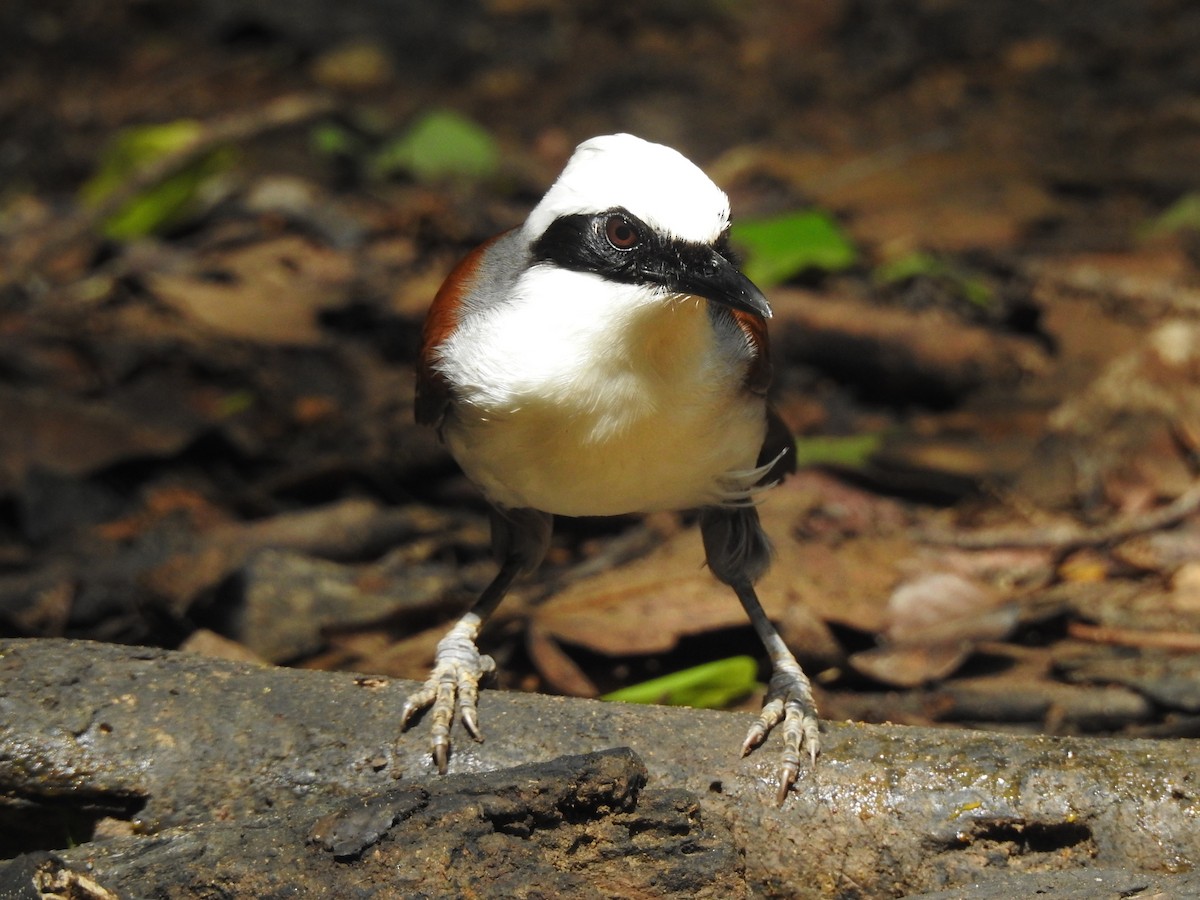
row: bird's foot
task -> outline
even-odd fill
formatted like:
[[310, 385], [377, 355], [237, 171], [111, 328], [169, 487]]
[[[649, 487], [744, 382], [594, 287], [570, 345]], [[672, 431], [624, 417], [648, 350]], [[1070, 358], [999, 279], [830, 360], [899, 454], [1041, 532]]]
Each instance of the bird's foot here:
[[491, 656], [481, 654], [474, 642], [482, 622], [478, 616], [468, 613], [438, 643], [432, 672], [422, 687], [408, 697], [401, 714], [401, 731], [405, 729], [416, 714], [427, 707], [431, 709], [431, 754], [440, 774], [446, 773], [450, 747], [450, 731], [456, 710], [465, 728], [474, 740], [483, 741], [478, 723], [477, 704], [480, 680], [495, 671], [496, 665]]
[[746, 756], [763, 742], [771, 730], [781, 722], [784, 745], [779, 773], [779, 787], [776, 799], [778, 805], [782, 805], [789, 790], [798, 777], [802, 749], [807, 749], [810, 760], [814, 765], [820, 750], [819, 728], [815, 705], [809, 680], [794, 659], [776, 660], [760, 717], [749, 730], [742, 747], [742, 755]]

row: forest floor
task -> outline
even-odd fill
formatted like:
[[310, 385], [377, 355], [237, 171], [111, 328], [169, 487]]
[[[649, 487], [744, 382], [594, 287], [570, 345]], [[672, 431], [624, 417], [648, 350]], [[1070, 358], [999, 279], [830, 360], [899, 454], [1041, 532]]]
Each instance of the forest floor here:
[[[415, 47], [378, 34], [272, 17], [270, 4], [71, 3], [5, 13], [0, 96], [0, 628], [6, 636], [63, 636], [138, 643], [315, 668], [423, 678], [439, 635], [491, 576], [485, 508], [429, 431], [412, 424], [413, 358], [424, 309], [455, 260], [481, 239], [520, 222], [580, 139], [622, 129], [677, 146], [729, 192], [736, 221], [804, 209], [827, 210], [855, 245], [854, 263], [837, 271], [808, 270], [771, 289], [776, 406], [816, 462], [770, 493], [761, 510], [778, 554], [761, 596], [814, 680], [825, 718], [1163, 738], [1200, 735], [1200, 340], [1200, 9], [1179, 2], [1090, 4], [848, 3], [609, 7], [531, 2], [490, 2], [466, 21], [413, 22], [436, 36]], [[562, 521], [544, 571], [513, 594], [484, 636], [506, 688], [590, 696], [707, 661], [761, 651], [734, 597], [705, 573], [693, 516], [671, 513], [636, 519]], [[78, 199], [122, 127], [192, 120], [195, 140], [157, 175], [216, 166], [183, 215], [151, 236], [103, 237], [104, 209]], [[483, 178], [420, 179], [369, 162], [424, 113], [451, 108], [485, 128], [500, 153], [495, 171]]]

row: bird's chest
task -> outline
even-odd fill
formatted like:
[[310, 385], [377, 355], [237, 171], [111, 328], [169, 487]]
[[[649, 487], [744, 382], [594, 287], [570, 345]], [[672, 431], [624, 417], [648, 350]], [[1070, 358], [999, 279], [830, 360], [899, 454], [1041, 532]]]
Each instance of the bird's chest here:
[[533, 316], [514, 309], [505, 321], [493, 320], [488, 338], [445, 348], [457, 400], [445, 427], [446, 441], [464, 469], [493, 501], [507, 506], [528, 506], [563, 515], [604, 515], [705, 505], [720, 498], [723, 478], [731, 471], [753, 467], [762, 440], [765, 417], [762, 401], [742, 388], [750, 352], [736, 333], [723, 334], [714, 327], [704, 301], [688, 300], [595, 311], [599, 312]]

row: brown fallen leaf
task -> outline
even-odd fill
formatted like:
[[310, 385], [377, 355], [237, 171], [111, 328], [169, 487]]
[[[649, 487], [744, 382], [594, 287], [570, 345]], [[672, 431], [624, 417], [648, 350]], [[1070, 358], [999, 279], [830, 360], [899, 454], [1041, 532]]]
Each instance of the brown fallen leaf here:
[[772, 339], [787, 355], [818, 364], [826, 363], [839, 371], [852, 372], [859, 361], [868, 368], [859, 371], [859, 377], [877, 378], [881, 359], [891, 379], [908, 383], [936, 384], [952, 395], [965, 394], [984, 385], [1012, 384], [1023, 377], [1045, 373], [1051, 366], [1046, 350], [1028, 338], [1002, 334], [993, 329], [969, 324], [941, 309], [911, 311], [885, 307], [851, 296], [839, 296], [834, 303], [828, 294], [787, 287], [772, 291], [773, 319]]
[[1182, 590], [1165, 590], [1151, 579], [1127, 580], [1114, 578], [1103, 582], [1061, 583], [1045, 593], [1065, 603], [1075, 617], [1096, 625], [1120, 629], [1172, 632], [1178, 634], [1200, 634], [1200, 611], [1185, 583]]
[[335, 657], [330, 663], [310, 662], [307, 667], [318, 668], [347, 668], [357, 671], [422, 681], [428, 677], [438, 643], [445, 634], [446, 628], [443, 623], [424, 630], [398, 641], [385, 632], [377, 631], [330, 635]]
[[530, 626], [526, 636], [526, 647], [531, 659], [539, 674], [550, 688], [557, 693], [571, 696], [588, 697], [598, 697], [600, 693], [599, 689], [580, 667], [566, 654], [555, 640], [536, 626]]
[[95, 528], [95, 534], [108, 541], [115, 542], [132, 540], [148, 531], [162, 526], [164, 520], [177, 515], [185, 516], [191, 528], [198, 532], [207, 530], [229, 522], [229, 514], [200, 492], [180, 485], [167, 484], [151, 487], [144, 492], [143, 502], [132, 512], [120, 518], [99, 524]]
[[[572, 584], [535, 609], [533, 622], [552, 638], [610, 655], [662, 653], [674, 647], [682, 637], [747, 625], [746, 615], [730, 589], [716, 581], [703, 565], [704, 554], [697, 529], [691, 528], [672, 536], [651, 553], [631, 563]], [[814, 481], [794, 478], [770, 492], [760, 508], [766, 530], [775, 540], [776, 553], [773, 567], [758, 585], [759, 597], [768, 615], [783, 627], [794, 651], [804, 658], [831, 661], [841, 658], [840, 646], [824, 623], [834, 621], [872, 632], [882, 625], [885, 598], [898, 576], [894, 562], [913, 553], [913, 546], [903, 536], [839, 537], [835, 547], [816, 541], [798, 541], [789, 536], [794, 522], [821, 499], [813, 495]]]
[[864, 154], [859, 151], [837, 152], [831, 146], [809, 154], [790, 147], [786, 153], [742, 151], [740, 160], [730, 156], [713, 167], [728, 180], [764, 171], [795, 185], [827, 207], [848, 211], [855, 238], [866, 245], [950, 250], [1009, 245], [1021, 239], [1031, 224], [1055, 213], [1059, 200], [1047, 193], [1042, 181], [1028, 173], [1013, 154], [997, 153], [992, 145], [977, 147], [960, 146], [944, 131], [934, 129]]
[[1171, 577], [1170, 586], [1169, 603], [1171, 608], [1181, 612], [1192, 613], [1200, 613], [1200, 558], [1185, 563], [1178, 568]]
[[[644, 559], [572, 585], [536, 609], [533, 622], [547, 635], [594, 651], [611, 655], [664, 653], [674, 647], [681, 637], [741, 625], [746, 617], [729, 588], [716, 582], [701, 565], [703, 558], [698, 532], [692, 529], [667, 542]], [[768, 601], [764, 591], [764, 605], [769, 615], [777, 616], [781, 605], [777, 596]]]
[[266, 661], [244, 645], [205, 628], [200, 628], [188, 636], [178, 649], [184, 652], [215, 658], [267, 665]]
[[1003, 547], [989, 549], [967, 550], [941, 545], [932, 545], [924, 548], [910, 561], [913, 575], [931, 571], [955, 573], [969, 579], [981, 581], [1003, 591], [1030, 585], [1044, 585], [1055, 573], [1056, 556], [1053, 550], [1042, 548]]
[[230, 336], [272, 344], [298, 345], [315, 343], [321, 335], [316, 315], [323, 309], [337, 305], [354, 272], [347, 256], [296, 235], [284, 236], [208, 255], [188, 274], [166, 272], [146, 273], [148, 287], [159, 299], [199, 325]]
[[1005, 602], [1003, 595], [986, 585], [954, 573], [931, 572], [902, 583], [892, 592], [887, 609], [887, 622], [882, 634], [883, 646], [851, 655], [848, 662], [857, 671], [888, 684], [911, 687], [941, 679], [955, 671], [971, 654], [978, 642], [1006, 637], [1017, 624], [1019, 613], [1017, 604]]
[[1174, 529], [1135, 536], [1118, 544], [1112, 551], [1113, 557], [1125, 565], [1146, 571], [1167, 574], [1179, 567], [1193, 564], [1200, 559], [1200, 522], [1192, 524], [1186, 524]]
[[[1072, 460], [1079, 496], [1086, 497], [1100, 489], [1114, 507], [1131, 516], [1143, 512], [1158, 498], [1179, 496], [1193, 486], [1194, 477], [1188, 457], [1200, 444], [1200, 325], [1180, 318], [1163, 323], [1148, 334], [1138, 346], [1108, 362], [1084, 390], [1070, 394], [1050, 416], [1047, 449], [1067, 456]], [[1031, 466], [1042, 465], [1040, 457]]]
[[849, 665], [858, 672], [885, 684], [907, 688], [915, 687], [942, 679], [957, 670], [973, 651], [973, 644], [963, 641], [958, 643], [927, 646], [878, 647], [852, 654], [848, 659]]
[[[1094, 299], [1102, 297], [1110, 308], [1114, 304], [1137, 312], [1129, 321], [1151, 321], [1179, 313], [1190, 315], [1200, 308], [1200, 292], [1195, 279], [1195, 266], [1182, 246], [1169, 242], [1143, 245], [1131, 250], [1093, 252], [1045, 258], [1036, 264], [1039, 279], [1049, 288], [1080, 299], [1094, 311]], [[1054, 329], [1069, 340], [1086, 341], [1091, 335], [1090, 327], [1075, 329], [1075, 335]], [[1111, 347], [1099, 347], [1106, 361], [1113, 356]], [[1092, 315], [1087, 318], [1098, 319], [1103, 317]], [[1139, 334], [1145, 330], [1137, 325]]]
[[1017, 621], [1017, 608], [989, 586], [954, 573], [932, 572], [898, 585], [888, 600], [888, 621], [883, 635], [889, 642], [900, 645], [927, 646], [964, 641], [999, 640], [1009, 635]]
[[238, 567], [238, 588], [236, 601], [231, 600], [222, 611], [223, 630], [262, 658], [278, 664], [314, 653], [324, 647], [328, 630], [369, 626], [410, 601], [433, 603], [440, 594], [443, 580], [413, 569], [406, 578], [397, 578], [387, 592], [363, 591], [357, 585], [357, 567], [316, 559], [304, 554], [263, 548]]
[[200, 423], [180, 423], [155, 421], [94, 399], [83, 400], [56, 392], [27, 388], [21, 390], [0, 386], [0, 480], [20, 481], [32, 464], [59, 475], [78, 476], [88, 474], [113, 463], [139, 457], [164, 458], [177, 453], [193, 439], [200, 428]]
[[[265, 549], [287, 550], [328, 559], [354, 559], [400, 542], [446, 521], [416, 507], [388, 508], [368, 500], [351, 498], [302, 511], [286, 513], [252, 522], [229, 522], [209, 528], [184, 552], [178, 553], [143, 574], [143, 583], [182, 614], [199, 594], [215, 586], [244, 564], [257, 551]], [[396, 575], [383, 584], [365, 585], [362, 590], [380, 590], [403, 583], [402, 575]]]

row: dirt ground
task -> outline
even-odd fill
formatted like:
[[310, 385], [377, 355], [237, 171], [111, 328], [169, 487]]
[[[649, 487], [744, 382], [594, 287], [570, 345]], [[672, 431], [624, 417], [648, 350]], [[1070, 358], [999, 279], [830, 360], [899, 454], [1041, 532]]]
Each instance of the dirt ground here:
[[[423, 311], [454, 261], [482, 238], [520, 222], [580, 139], [621, 130], [674, 145], [700, 164], [729, 192], [736, 220], [801, 209], [829, 210], [859, 249], [855, 264], [838, 272], [807, 271], [772, 289], [776, 406], [807, 448], [867, 436], [870, 454], [813, 464], [773, 492], [761, 510], [778, 558], [762, 589], [765, 605], [815, 679], [826, 718], [1169, 738], [1200, 735], [1200, 54], [1200, 8], [1183, 0], [980, 4], [969, 0], [617, 4], [487, 0], [452, 9], [436, 3], [275, 4], [262, 0], [9, 3], [0, 18], [0, 628], [6, 636], [67, 636], [140, 643], [310, 667], [422, 678], [439, 634], [491, 575], [484, 507], [430, 433], [412, 424], [412, 362]], [[761, 653], [736, 601], [706, 574], [692, 516], [666, 513], [641, 519], [562, 521], [544, 572], [509, 598], [484, 636], [505, 687], [588, 696], [721, 657]], [[104, 238], [100, 211], [78, 198], [119, 128], [186, 119], [200, 123], [195, 142], [161, 177], [229, 147], [233, 156], [184, 216], [151, 237]], [[372, 169], [363, 159], [431, 110], [452, 109], [481, 125], [499, 146], [499, 168], [486, 178], [423, 179]], [[888, 265], [915, 258], [938, 261], [906, 277], [884, 278]], [[351, 147], [321, 148], [320, 135], [351, 136]]]

